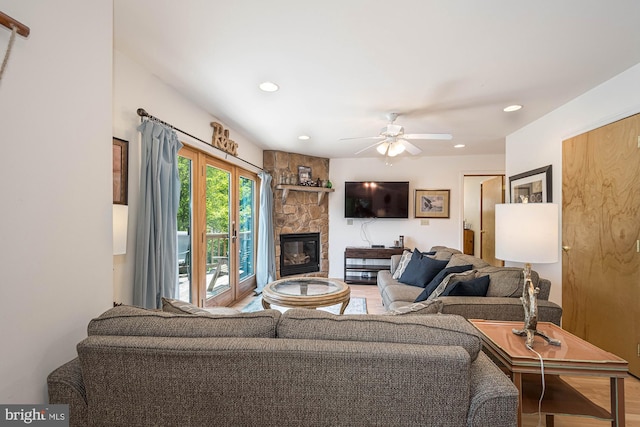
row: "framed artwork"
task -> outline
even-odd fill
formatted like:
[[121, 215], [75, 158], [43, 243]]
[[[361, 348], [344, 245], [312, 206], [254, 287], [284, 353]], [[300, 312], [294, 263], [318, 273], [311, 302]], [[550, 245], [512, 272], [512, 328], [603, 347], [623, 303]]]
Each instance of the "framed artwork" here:
[[113, 158], [112, 162], [113, 166], [113, 204], [121, 204], [126, 205], [128, 202], [128, 141], [113, 137]]
[[423, 190], [415, 189], [415, 218], [449, 218], [450, 196], [450, 190]]
[[298, 168], [299, 182], [298, 180], [299, 185], [308, 185], [310, 184], [312, 180], [311, 167], [305, 166], [298, 166]]
[[548, 165], [543, 167], [519, 174], [509, 177], [510, 187], [510, 193], [511, 203], [543, 203], [552, 202], [552, 165]]

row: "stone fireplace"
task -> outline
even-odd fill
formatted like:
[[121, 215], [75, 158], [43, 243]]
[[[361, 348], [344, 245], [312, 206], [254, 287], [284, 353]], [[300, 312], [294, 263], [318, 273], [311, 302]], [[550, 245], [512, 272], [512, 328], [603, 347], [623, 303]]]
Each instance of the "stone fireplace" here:
[[311, 168], [311, 179], [329, 180], [329, 159], [279, 151], [266, 150], [263, 154], [263, 168], [273, 176], [272, 187], [274, 196], [273, 215], [277, 278], [282, 278], [281, 269], [283, 265], [283, 250], [281, 246], [281, 235], [309, 233], [317, 233], [319, 243], [317, 261], [318, 268], [313, 272], [309, 271], [290, 274], [302, 274], [309, 276], [328, 277], [329, 268], [328, 253], [328, 232], [329, 228], [328, 207], [328, 200], [329, 194], [319, 203], [318, 193], [312, 192], [289, 190], [285, 201], [283, 195], [283, 190], [278, 188], [280, 177], [286, 175], [297, 174], [299, 165]]

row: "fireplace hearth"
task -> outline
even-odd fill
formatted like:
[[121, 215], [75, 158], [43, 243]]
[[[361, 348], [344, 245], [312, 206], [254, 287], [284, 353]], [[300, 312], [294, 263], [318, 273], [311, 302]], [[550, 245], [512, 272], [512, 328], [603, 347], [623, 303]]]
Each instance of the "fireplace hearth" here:
[[320, 249], [320, 233], [295, 233], [291, 234], [280, 234], [280, 275], [281, 277], [305, 273], [316, 272], [320, 271], [319, 257]]

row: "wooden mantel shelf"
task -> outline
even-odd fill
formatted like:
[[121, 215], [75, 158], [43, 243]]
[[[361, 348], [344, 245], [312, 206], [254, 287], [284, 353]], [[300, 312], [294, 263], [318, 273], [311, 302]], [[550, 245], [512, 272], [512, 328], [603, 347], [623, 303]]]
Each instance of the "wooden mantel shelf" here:
[[281, 184], [276, 186], [276, 189], [283, 191], [282, 198], [282, 203], [285, 204], [289, 193], [289, 191], [316, 192], [318, 195], [318, 200], [317, 204], [320, 205], [322, 202], [326, 194], [335, 191], [333, 188], [316, 187], [295, 185], [283, 185]]

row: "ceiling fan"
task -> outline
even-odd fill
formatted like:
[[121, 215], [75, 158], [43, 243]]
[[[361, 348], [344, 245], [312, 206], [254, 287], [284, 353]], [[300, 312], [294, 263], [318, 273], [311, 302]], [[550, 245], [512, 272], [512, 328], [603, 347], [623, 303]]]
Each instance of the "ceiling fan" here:
[[452, 134], [406, 134], [403, 127], [394, 123], [399, 114], [397, 113], [389, 113], [388, 116], [389, 123], [383, 128], [378, 136], [366, 137], [340, 138], [341, 140], [364, 139], [368, 139], [379, 140], [376, 143], [356, 152], [356, 155], [377, 146], [377, 151], [386, 157], [394, 157], [406, 150], [413, 155], [419, 154], [422, 150], [407, 140], [452, 140]]

